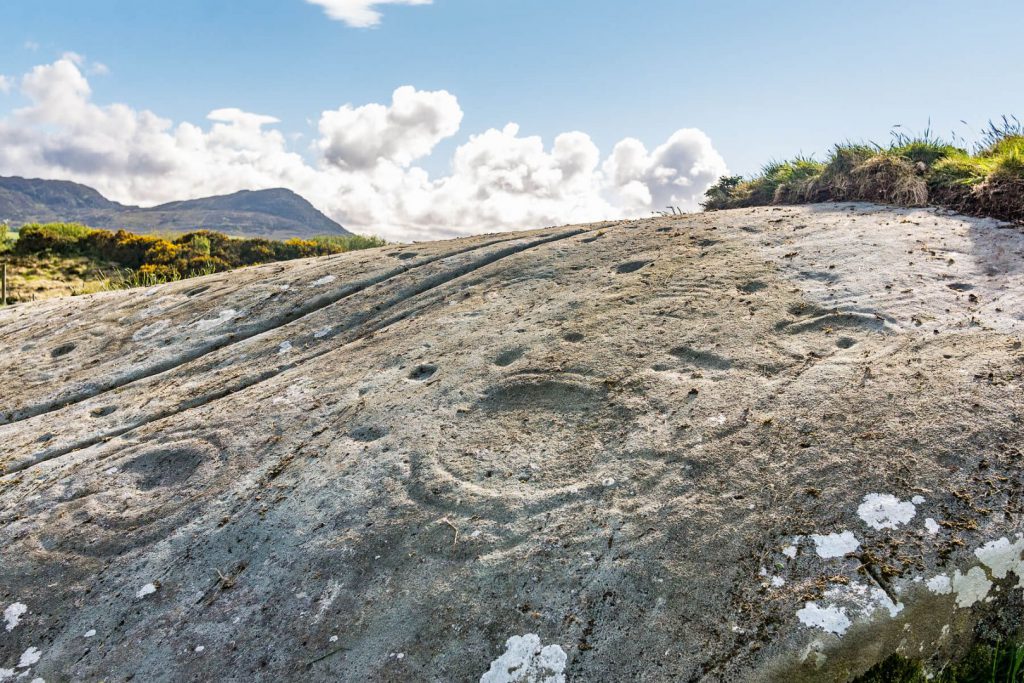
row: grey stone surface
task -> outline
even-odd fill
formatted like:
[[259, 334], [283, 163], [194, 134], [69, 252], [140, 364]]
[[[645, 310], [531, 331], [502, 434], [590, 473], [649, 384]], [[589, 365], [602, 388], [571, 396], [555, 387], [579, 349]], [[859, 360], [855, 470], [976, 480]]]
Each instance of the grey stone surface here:
[[1024, 238], [1018, 228], [936, 212], [846, 204], [746, 210], [560, 228], [399, 247], [251, 268], [151, 288], [40, 302], [0, 310], [0, 611], [0, 674], [48, 680], [371, 680], [376, 681], [847, 680], [894, 651], [925, 658], [935, 670], [970, 642], [970, 634], [1011, 635], [1022, 615], [1021, 433], [1024, 305]]

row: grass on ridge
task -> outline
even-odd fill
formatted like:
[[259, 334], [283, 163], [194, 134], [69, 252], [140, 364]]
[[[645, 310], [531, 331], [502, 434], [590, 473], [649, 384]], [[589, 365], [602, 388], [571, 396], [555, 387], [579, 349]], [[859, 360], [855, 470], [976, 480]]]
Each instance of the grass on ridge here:
[[823, 163], [804, 157], [765, 165], [759, 174], [749, 179], [738, 176], [723, 177], [707, 191], [703, 205], [706, 210], [711, 210], [780, 204], [793, 204], [835, 201], [869, 201], [912, 207], [932, 204], [947, 207], [966, 214], [992, 217], [1010, 221], [1024, 221], [1024, 124], [1014, 117], [1004, 117], [997, 123], [991, 122], [973, 151], [935, 136], [929, 129], [919, 136], [895, 133], [889, 146], [848, 142], [837, 144]]

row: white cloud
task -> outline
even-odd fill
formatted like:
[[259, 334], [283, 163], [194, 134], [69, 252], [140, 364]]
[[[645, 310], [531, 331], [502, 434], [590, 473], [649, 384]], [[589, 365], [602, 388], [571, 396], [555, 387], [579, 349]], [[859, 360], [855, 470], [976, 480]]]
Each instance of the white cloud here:
[[88, 184], [114, 200], [145, 205], [249, 189], [287, 187], [302, 195], [346, 227], [396, 240], [424, 239], [648, 214], [669, 204], [694, 210], [706, 187], [726, 171], [725, 163], [702, 131], [683, 128], [651, 151], [636, 139], [622, 140], [605, 160], [589, 136], [581, 132], [563, 133], [548, 148], [540, 137], [522, 135], [515, 123], [473, 135], [454, 151], [449, 174], [435, 179], [415, 163], [433, 153], [438, 143], [459, 133], [463, 113], [455, 96], [445, 91], [421, 91], [407, 85], [396, 90], [389, 104], [346, 105], [319, 115], [317, 138], [308, 144], [306, 156], [291, 149], [295, 139], [274, 128], [279, 119], [228, 107], [210, 112], [207, 124], [177, 123], [123, 104], [97, 105], [80, 64], [68, 54], [51, 64], [37, 66], [21, 79], [20, 88], [30, 104], [0, 117], [0, 174], [66, 179]]
[[0, 73], [0, 93], [9, 93], [13, 85], [13, 81], [8, 77]]
[[432, 4], [432, 0], [305, 0], [309, 3], [323, 7], [326, 13], [330, 18], [344, 22], [349, 26], [362, 28], [375, 26], [379, 24], [381, 19], [381, 14], [375, 7], [381, 5], [389, 4], [404, 5], [427, 5]]
[[343, 169], [368, 169], [385, 160], [405, 166], [430, 153], [438, 142], [455, 134], [459, 129], [463, 115], [456, 98], [445, 91], [428, 92], [418, 91], [410, 86], [402, 86], [393, 93], [391, 105], [370, 104], [355, 108], [348, 104], [337, 110], [324, 112], [319, 123], [320, 140], [318, 144], [326, 161]]
[[617, 144], [605, 165], [605, 170], [623, 196], [636, 207], [649, 207], [660, 211], [671, 205], [689, 209], [702, 196], [704, 191], [724, 173], [725, 162], [715, 150], [709, 137], [699, 129], [679, 129], [664, 143], [649, 154], [640, 140], [628, 138]]
[[66, 55], [53, 64], [36, 66], [22, 79], [22, 92], [34, 102], [33, 108], [43, 119], [53, 122], [75, 121], [82, 110], [88, 106], [91, 89], [86, 79], [82, 74], [74, 57], [70, 55]]

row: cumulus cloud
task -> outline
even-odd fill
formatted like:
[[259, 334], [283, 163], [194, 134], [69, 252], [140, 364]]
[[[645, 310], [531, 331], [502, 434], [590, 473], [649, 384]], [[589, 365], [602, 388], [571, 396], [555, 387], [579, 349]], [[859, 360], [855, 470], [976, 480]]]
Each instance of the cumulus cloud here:
[[604, 168], [622, 196], [634, 207], [653, 207], [656, 211], [670, 206], [693, 207], [694, 199], [701, 197], [704, 191], [724, 173], [724, 161], [714, 148], [709, 137], [698, 129], [689, 128], [676, 131], [666, 142], [649, 154], [640, 140], [629, 138], [617, 143]]
[[459, 133], [463, 113], [455, 96], [445, 91], [421, 91], [407, 85], [396, 89], [389, 104], [347, 105], [319, 114], [315, 139], [294, 150], [295, 138], [277, 130], [278, 118], [231, 108], [214, 109], [203, 124], [173, 122], [154, 113], [120, 104], [96, 104], [80, 59], [67, 55], [53, 63], [37, 66], [20, 79], [20, 89], [29, 104], [0, 117], [0, 174], [66, 179], [90, 185], [116, 201], [146, 205], [248, 189], [287, 187], [302, 195], [348, 228], [397, 240], [421, 239], [649, 214], [670, 205], [693, 210], [707, 186], [727, 171], [725, 164], [704, 132], [684, 128], [650, 151], [639, 139], [623, 139], [605, 159], [589, 136], [581, 131], [560, 134], [549, 147], [540, 137], [522, 135], [515, 123], [471, 135], [453, 153], [449, 174], [434, 178], [415, 163], [429, 156], [440, 142]]
[[319, 121], [320, 140], [318, 144], [325, 160], [343, 169], [369, 169], [383, 161], [390, 161], [402, 166], [409, 166], [413, 161], [429, 154], [438, 142], [453, 135], [459, 130], [463, 114], [456, 98], [446, 91], [427, 92], [419, 91], [410, 86], [403, 86], [394, 91], [391, 105], [369, 104], [357, 108], [347, 104], [337, 110], [324, 112]]
[[362, 28], [376, 26], [381, 22], [381, 14], [375, 7], [381, 5], [389, 4], [404, 5], [427, 5], [432, 4], [432, 0], [305, 0], [310, 4], [321, 6], [330, 18], [344, 22], [349, 26]]

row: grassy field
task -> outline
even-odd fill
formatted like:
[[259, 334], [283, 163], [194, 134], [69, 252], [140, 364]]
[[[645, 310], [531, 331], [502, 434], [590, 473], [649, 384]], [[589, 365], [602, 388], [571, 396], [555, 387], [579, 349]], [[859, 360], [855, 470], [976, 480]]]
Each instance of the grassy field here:
[[386, 243], [378, 238], [358, 236], [326, 236], [303, 240], [274, 241], [260, 238], [248, 239], [232, 238], [216, 232], [197, 231], [181, 235], [138, 235], [124, 231], [112, 232], [79, 225], [59, 224], [27, 225], [15, 230], [0, 223], [0, 260], [8, 265], [8, 303], [19, 303], [52, 297], [86, 294], [107, 290], [152, 285], [256, 264], [337, 253], [382, 246]]
[[755, 177], [726, 176], [707, 191], [703, 208], [710, 210], [781, 204], [792, 204], [834, 201], [869, 201], [911, 207], [930, 205], [942, 206], [967, 214], [1024, 222], [1024, 126], [1017, 118], [1005, 117], [996, 123], [992, 123], [971, 148], [961, 141], [955, 143], [936, 136], [929, 130], [917, 136], [895, 131], [889, 146], [848, 142], [836, 145], [824, 161], [803, 157], [767, 164]]
[[20, 256], [5, 254], [0, 257], [7, 262], [8, 282], [8, 304], [60, 296], [87, 294], [111, 288], [111, 277], [118, 272], [117, 264], [80, 256], [74, 257], [51, 255], [40, 255]]

